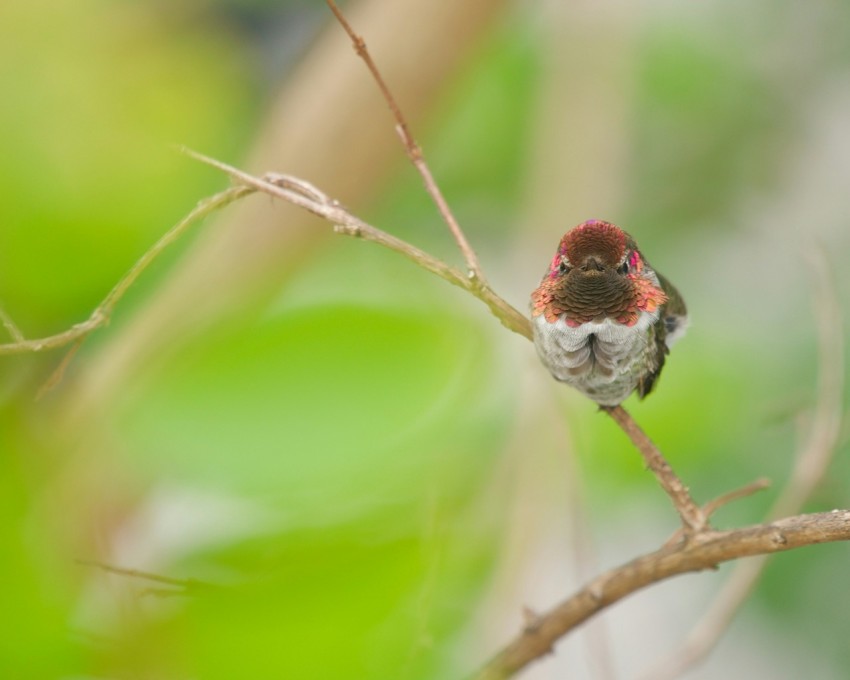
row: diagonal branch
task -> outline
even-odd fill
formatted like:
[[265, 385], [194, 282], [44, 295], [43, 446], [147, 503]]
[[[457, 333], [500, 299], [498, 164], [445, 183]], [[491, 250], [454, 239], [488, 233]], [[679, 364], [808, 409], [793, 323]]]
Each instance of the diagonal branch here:
[[473, 680], [503, 680], [552, 651], [557, 640], [608, 606], [643, 588], [676, 575], [714, 568], [720, 563], [740, 558], [789, 550], [818, 543], [850, 540], [850, 510], [794, 516], [773, 522], [727, 531], [708, 530], [696, 535], [692, 541], [675, 545], [666, 545], [657, 551], [644, 555], [599, 576], [562, 603], [540, 616], [476, 674]]
[[396, 120], [396, 128], [409, 159], [421, 176], [427, 192], [435, 203], [441, 216], [446, 223], [464, 258], [470, 278], [486, 288], [487, 284], [476, 255], [438, 186], [423, 156], [422, 151], [410, 132], [409, 126], [396, 100], [371, 56], [363, 37], [356, 33], [342, 12], [333, 0], [326, 0], [329, 7], [351, 40], [356, 53], [365, 63]]
[[317, 188], [297, 178], [273, 174], [259, 178], [222, 162], [187, 149], [185, 153], [199, 161], [223, 171], [247, 190], [262, 192], [287, 201], [332, 223], [338, 233], [373, 242], [394, 251], [441, 278], [467, 291], [486, 304], [493, 315], [497, 317], [505, 327], [529, 339], [532, 337], [531, 325], [528, 319], [486, 285], [481, 285], [480, 280], [466, 276], [460, 271], [419, 248], [369, 224], [352, 214]]
[[0, 320], [12, 339], [17, 343], [24, 342], [25, 338], [15, 323], [2, 306], [0, 306]]
[[687, 535], [701, 531], [708, 526], [708, 515], [693, 501], [688, 489], [677, 476], [659, 450], [622, 406], [615, 407], [601, 407], [603, 411], [607, 412], [627, 435], [644, 458], [647, 466], [653, 473], [661, 486], [673, 503], [682, 520]]
[[192, 594], [200, 590], [208, 590], [220, 587], [215, 584], [194, 578], [184, 579], [175, 578], [136, 569], [121, 567], [98, 561], [77, 559], [79, 565], [96, 568], [105, 572], [127, 577], [149, 581], [174, 588], [180, 591], [172, 591], [154, 590], [149, 592], [159, 595], [168, 595], [177, 592], [181, 594]]
[[0, 344], [0, 356], [30, 352], [38, 352], [60, 348], [82, 340], [95, 330], [108, 324], [111, 315], [114, 308], [128, 290], [157, 257], [195, 223], [215, 211], [251, 192], [242, 186], [233, 187], [201, 201], [193, 210], [161, 237], [134, 265], [118, 282], [86, 320], [73, 326], [64, 332], [42, 338], [26, 340], [22, 336], [13, 343]]

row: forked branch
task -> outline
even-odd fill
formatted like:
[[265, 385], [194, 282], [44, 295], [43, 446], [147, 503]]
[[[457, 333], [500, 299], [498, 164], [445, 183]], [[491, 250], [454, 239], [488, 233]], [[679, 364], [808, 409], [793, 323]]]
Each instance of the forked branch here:
[[227, 174], [244, 189], [262, 192], [289, 202], [333, 224], [336, 232], [376, 243], [398, 253], [426, 270], [467, 291], [486, 304], [492, 313], [507, 328], [529, 339], [532, 337], [530, 321], [525, 316], [478, 279], [467, 276], [458, 269], [449, 265], [419, 248], [380, 229], [358, 218], [311, 184], [291, 176], [271, 173], [262, 178], [257, 177], [222, 162], [190, 150], [184, 150], [188, 155]]

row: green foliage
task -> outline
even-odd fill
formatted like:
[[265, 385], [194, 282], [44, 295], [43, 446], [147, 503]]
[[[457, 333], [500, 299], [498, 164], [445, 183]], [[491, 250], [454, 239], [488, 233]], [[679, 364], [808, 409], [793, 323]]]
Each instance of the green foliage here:
[[[150, 386], [121, 407], [129, 464], [155, 481], [209, 490], [245, 504], [253, 529], [189, 551], [179, 570], [229, 584], [191, 599], [186, 609], [154, 622], [150, 636], [180, 635], [186, 664], [203, 678], [225, 678], [239, 672], [316, 678], [353, 673], [360, 677], [391, 678], [410, 666], [416, 678], [444, 663], [447, 643], [463, 623], [488, 570], [481, 558], [491, 549], [489, 533], [477, 534], [473, 497], [505, 434], [502, 404], [491, 399], [488, 352], [477, 324], [450, 315], [432, 314], [428, 316], [355, 305], [331, 304], [285, 311], [247, 328], [222, 328], [171, 361], [165, 375], [150, 375]], [[424, 647], [423, 635], [436, 643]]]
[[715, 44], [702, 39], [696, 30], [690, 35], [678, 27], [647, 34], [638, 67], [637, 119], [634, 156], [634, 214], [631, 221], [642, 231], [651, 231], [665, 224], [683, 224], [716, 221], [728, 228], [735, 226], [730, 214], [736, 200], [755, 189], [769, 189], [776, 185], [781, 156], [788, 139], [791, 113], [781, 100], [781, 93], [771, 88], [748, 57], [746, 46], [737, 44], [718, 51]]

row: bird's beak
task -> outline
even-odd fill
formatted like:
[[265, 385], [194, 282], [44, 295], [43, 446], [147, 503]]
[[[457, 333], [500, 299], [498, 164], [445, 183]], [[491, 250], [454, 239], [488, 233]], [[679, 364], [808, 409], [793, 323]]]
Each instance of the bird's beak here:
[[581, 267], [581, 270], [586, 273], [593, 274], [600, 273], [605, 270], [604, 264], [599, 259], [594, 256], [588, 256], [584, 261]]

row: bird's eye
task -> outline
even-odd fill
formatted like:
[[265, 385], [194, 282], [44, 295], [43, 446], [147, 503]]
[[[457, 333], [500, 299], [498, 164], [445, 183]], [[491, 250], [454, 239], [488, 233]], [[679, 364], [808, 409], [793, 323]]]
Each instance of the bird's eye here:
[[628, 274], [629, 270], [629, 264], [627, 259], [617, 270], [618, 273], [623, 275]]
[[568, 265], [563, 261], [561, 261], [558, 267], [558, 271], [560, 274], [564, 274], [568, 273], [570, 269]]

